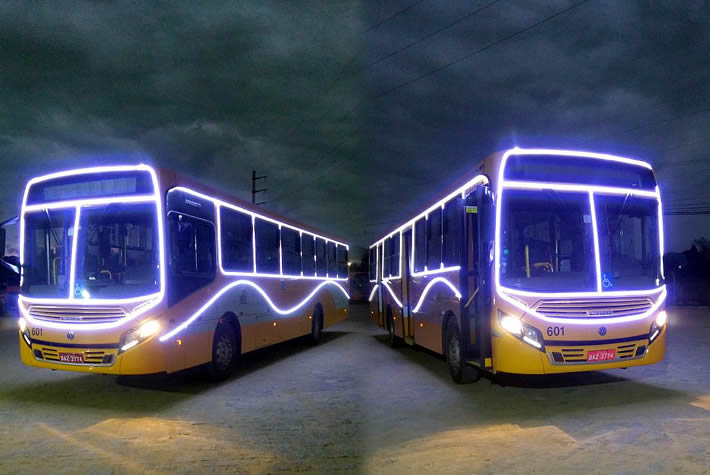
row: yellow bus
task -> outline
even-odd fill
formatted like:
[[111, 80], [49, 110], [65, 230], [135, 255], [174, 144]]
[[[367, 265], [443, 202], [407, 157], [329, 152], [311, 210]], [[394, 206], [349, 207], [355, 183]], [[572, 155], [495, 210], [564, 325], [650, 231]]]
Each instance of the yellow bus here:
[[656, 363], [664, 358], [666, 325], [661, 198], [652, 168], [647, 162], [605, 154], [565, 150], [515, 148], [488, 156], [474, 171], [439, 200], [374, 243], [369, 249], [370, 315], [388, 333], [391, 345], [403, 341], [444, 355], [453, 379], [458, 383], [476, 379], [483, 370], [492, 373], [541, 374], [621, 368]]
[[316, 343], [323, 329], [347, 317], [349, 298], [347, 293], [348, 245], [298, 224], [270, 214], [171, 172], [145, 165], [93, 167], [50, 174], [30, 180], [25, 188], [20, 218], [20, 258], [21, 273], [19, 335], [22, 361], [27, 365], [60, 370], [115, 374], [144, 374], [170, 372], [205, 364], [213, 378], [225, 378], [240, 354], [307, 334]]

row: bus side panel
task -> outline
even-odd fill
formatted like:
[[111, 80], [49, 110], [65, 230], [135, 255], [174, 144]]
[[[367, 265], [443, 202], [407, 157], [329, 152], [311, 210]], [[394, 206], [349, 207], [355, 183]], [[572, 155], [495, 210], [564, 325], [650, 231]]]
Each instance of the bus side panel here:
[[[324, 317], [323, 328], [327, 328], [346, 319], [349, 311], [349, 300], [340, 290], [332, 286], [326, 286], [320, 290], [318, 295], [314, 297], [314, 301], [317, 300], [321, 302], [324, 310]], [[306, 333], [311, 332], [310, 320], [308, 320], [308, 325], [306, 329]], [[307, 313], [310, 317], [313, 306], [312, 304]]]
[[459, 301], [449, 286], [441, 281], [434, 283], [425, 295], [423, 293], [426, 286], [430, 281], [438, 277], [446, 278], [454, 287], [458, 287], [458, 272], [441, 274], [417, 277], [412, 278], [411, 284], [412, 292], [411, 300], [413, 309], [419, 306], [419, 311], [413, 314], [414, 330], [414, 337], [417, 344], [437, 353], [443, 354], [442, 343], [444, 319], [447, 314], [454, 314], [454, 319], [459, 309]]

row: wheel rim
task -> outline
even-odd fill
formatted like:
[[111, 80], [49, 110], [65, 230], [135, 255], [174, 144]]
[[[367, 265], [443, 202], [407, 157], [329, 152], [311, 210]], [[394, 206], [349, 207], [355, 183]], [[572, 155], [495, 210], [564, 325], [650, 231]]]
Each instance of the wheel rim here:
[[461, 359], [460, 350], [456, 333], [452, 332], [453, 334], [449, 337], [448, 354], [448, 359], [451, 365], [455, 368], [459, 367]]
[[219, 339], [216, 345], [215, 352], [215, 362], [218, 368], [223, 369], [228, 368], [231, 363], [232, 359], [233, 351], [233, 347], [230, 340], [224, 336]]

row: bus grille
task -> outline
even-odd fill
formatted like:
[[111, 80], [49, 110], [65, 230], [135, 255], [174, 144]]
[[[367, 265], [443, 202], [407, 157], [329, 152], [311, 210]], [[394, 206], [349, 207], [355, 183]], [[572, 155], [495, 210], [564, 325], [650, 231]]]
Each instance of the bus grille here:
[[553, 364], [601, 364], [641, 358], [646, 354], [647, 347], [646, 343], [636, 342], [638, 343], [623, 343], [615, 345], [609, 345], [608, 349], [616, 349], [615, 359], [611, 360], [597, 361], [587, 361], [587, 352], [594, 350], [577, 347], [564, 347], [550, 351], [549, 355]]
[[[35, 347], [34, 353], [36, 359], [43, 360], [50, 362], [62, 364], [93, 366], [111, 366], [115, 360], [116, 350], [104, 350], [82, 349], [80, 350], [66, 349], [67, 350], [44, 346]], [[66, 351], [74, 353], [81, 353], [83, 356], [83, 362], [79, 363], [66, 363], [60, 360], [60, 351]]]
[[603, 318], [627, 316], [640, 314], [649, 310], [653, 304], [649, 297], [626, 297], [624, 298], [576, 299], [572, 300], [566, 299], [546, 299], [541, 301], [535, 309], [539, 313], [549, 317], [574, 318]]
[[28, 310], [30, 316], [39, 320], [80, 323], [114, 322], [125, 317], [126, 313], [121, 307], [115, 306], [60, 306], [38, 305], [31, 305]]

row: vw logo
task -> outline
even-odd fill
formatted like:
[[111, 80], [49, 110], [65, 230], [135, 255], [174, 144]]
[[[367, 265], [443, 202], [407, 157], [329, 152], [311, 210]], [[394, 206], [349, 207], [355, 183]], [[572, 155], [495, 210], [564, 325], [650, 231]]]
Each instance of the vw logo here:
[[74, 333], [73, 331], [69, 331], [66, 336], [68, 340], [73, 340], [74, 338]]
[[603, 326], [598, 329], [598, 332], [601, 337], [602, 336], [606, 335], [607, 331], [606, 327]]

